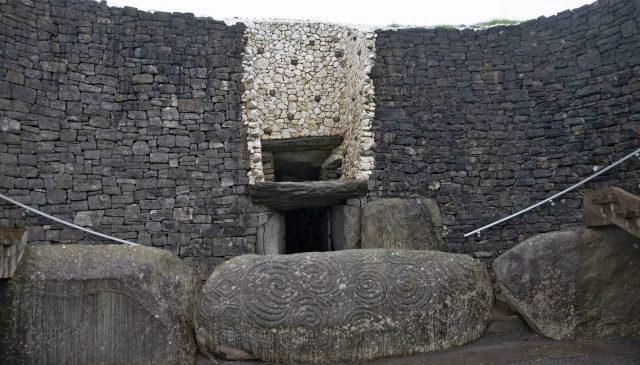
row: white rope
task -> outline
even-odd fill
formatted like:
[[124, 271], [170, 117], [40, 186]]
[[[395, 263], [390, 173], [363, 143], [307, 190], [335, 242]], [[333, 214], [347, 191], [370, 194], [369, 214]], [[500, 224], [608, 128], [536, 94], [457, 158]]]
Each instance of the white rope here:
[[593, 174], [581, 181], [544, 200], [537, 203], [501, 219], [470, 232], [463, 235], [466, 237], [479, 232], [513, 218], [519, 215], [535, 208], [547, 202], [551, 202], [558, 197], [582, 185], [605, 172], [634, 156], [640, 156], [640, 149], [638, 149], [624, 157], [620, 159], [603, 169]]
[[62, 224], [97, 236], [121, 243], [129, 245], [138, 245], [132, 242], [121, 239], [97, 232], [74, 224], [55, 217], [45, 213], [23, 204], [0, 193], [0, 198], [27, 210]]

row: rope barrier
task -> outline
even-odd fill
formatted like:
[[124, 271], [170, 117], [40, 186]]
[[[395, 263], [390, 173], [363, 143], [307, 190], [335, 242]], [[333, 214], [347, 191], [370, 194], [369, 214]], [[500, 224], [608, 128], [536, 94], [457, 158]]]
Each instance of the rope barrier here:
[[474, 234], [478, 234], [482, 231], [489, 228], [513, 218], [537, 207], [549, 201], [553, 205], [553, 200], [566, 193], [582, 185], [632, 157], [640, 157], [640, 150], [639, 148], [603, 169], [593, 174], [581, 181], [544, 200], [530, 206], [515, 213], [472, 231], [464, 234], [464, 238]]
[[45, 213], [21, 203], [0, 193], [0, 198], [5, 200], [22, 208], [57, 222], [70, 227], [110, 240], [129, 245], [138, 245], [132, 242], [114, 237], [82, 227], [55, 217]]

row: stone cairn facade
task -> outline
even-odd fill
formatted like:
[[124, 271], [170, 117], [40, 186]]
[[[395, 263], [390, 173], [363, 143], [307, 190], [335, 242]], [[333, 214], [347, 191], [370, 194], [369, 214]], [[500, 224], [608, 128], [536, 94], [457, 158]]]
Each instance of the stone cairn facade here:
[[373, 134], [371, 130], [375, 107], [373, 85], [369, 76], [374, 60], [374, 33], [337, 25], [321, 23], [274, 22], [247, 23], [246, 42], [243, 61], [244, 71], [243, 81], [244, 85], [242, 117], [248, 132], [248, 146], [251, 162], [250, 183], [264, 181], [263, 162], [261, 140], [294, 138], [314, 136], [343, 136], [343, 144], [337, 147], [333, 153], [343, 159], [343, 178], [366, 180], [373, 170]]
[[[199, 269], [203, 278], [225, 258], [254, 250], [256, 209], [245, 194], [249, 164], [246, 149], [246, 133], [240, 117], [242, 38], [245, 28], [240, 24], [233, 26], [187, 14], [149, 13], [130, 8], [113, 8], [91, 1], [12, 1], [0, 1], [0, 187], [3, 193], [37, 209], [74, 223], [142, 244], [164, 248], [180, 256]], [[29, 241], [37, 243], [91, 241], [95, 238], [49, 221], [2, 202], [0, 208], [0, 226], [28, 226]]]
[[[187, 14], [151, 13], [82, 0], [0, 0], [0, 192], [42, 211], [114, 236], [171, 250], [207, 276], [215, 266], [232, 257], [255, 252], [258, 232], [270, 216], [248, 196], [248, 185], [264, 180], [262, 141], [312, 136], [343, 136], [343, 143], [332, 152], [342, 159], [342, 178], [368, 181], [369, 191], [351, 210], [365, 209], [367, 202], [379, 199], [433, 200], [441, 213], [442, 239], [447, 250], [474, 254], [489, 261], [526, 237], [580, 223], [582, 190], [564, 196], [558, 203], [541, 207], [480, 237], [464, 238], [462, 234], [558, 192], [638, 147], [637, 127], [640, 122], [640, 29], [637, 2], [630, 0], [602, 0], [587, 6], [516, 25], [481, 29], [407, 29], [366, 31], [343, 26], [297, 22], [261, 22], [231, 25]], [[32, 243], [97, 242], [92, 238], [0, 201], [0, 226], [26, 227]], [[638, 195], [639, 162], [633, 159], [589, 183], [586, 190], [614, 184]]]

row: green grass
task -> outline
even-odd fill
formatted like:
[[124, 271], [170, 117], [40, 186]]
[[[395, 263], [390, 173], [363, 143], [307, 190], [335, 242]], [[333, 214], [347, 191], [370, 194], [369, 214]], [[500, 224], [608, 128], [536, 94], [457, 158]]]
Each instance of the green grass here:
[[[490, 20], [470, 25], [460, 24], [441, 24], [429, 26], [431, 28], [453, 29], [466, 28], [483, 28], [490, 27], [498, 25], [513, 25], [521, 23], [523, 21], [503, 18], [496, 18]], [[387, 25], [387, 28], [404, 28], [408, 26], [396, 23], [391, 24]]]
[[488, 21], [477, 23], [471, 26], [471, 27], [476, 28], [485, 27], [489, 27], [497, 25], [512, 25], [519, 24], [521, 21], [511, 19], [507, 19], [501, 18], [503, 19], [492, 19]]

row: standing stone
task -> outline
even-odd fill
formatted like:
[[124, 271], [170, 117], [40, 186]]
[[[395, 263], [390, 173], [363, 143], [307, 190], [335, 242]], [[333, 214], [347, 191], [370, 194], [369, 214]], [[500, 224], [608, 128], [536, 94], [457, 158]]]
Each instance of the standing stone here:
[[353, 199], [348, 201], [355, 201], [359, 206], [350, 205], [343, 205], [333, 206], [331, 209], [331, 220], [332, 240], [333, 250], [338, 250], [355, 249], [360, 248], [360, 241], [361, 209], [359, 205], [359, 200]]
[[216, 268], [205, 284], [197, 301], [194, 318], [199, 351], [208, 356], [239, 360], [256, 358], [268, 362], [315, 362], [362, 361], [447, 349], [475, 340], [481, 335], [490, 316], [493, 294], [488, 273], [482, 264], [469, 256], [432, 251], [386, 250], [347, 250], [268, 256], [246, 255], [235, 258]]
[[631, 336], [640, 337], [640, 239], [616, 227], [597, 229], [580, 229], [552, 232], [535, 236], [522, 242], [496, 259], [494, 263], [498, 283], [509, 304], [520, 313], [532, 328], [542, 335], [555, 339], [592, 338], [616, 336]]
[[418, 249], [423, 250], [444, 250], [444, 244], [442, 236], [442, 224], [439, 209], [433, 200], [424, 198], [416, 199], [385, 198], [368, 202], [365, 206], [362, 218], [362, 228], [361, 248], [368, 248]]
[[267, 220], [264, 224], [258, 226], [257, 233], [256, 253], [265, 255], [280, 254], [285, 252], [285, 221], [283, 215], [276, 211], [271, 211]]
[[192, 365], [195, 360], [195, 346], [192, 334], [191, 310], [196, 286], [191, 270], [182, 265], [180, 259], [166, 251], [148, 247], [112, 245], [95, 246], [67, 245], [28, 247], [14, 275], [0, 293], [0, 363], [20, 365], [34, 364], [65, 364], [69, 365], [104, 364]]

